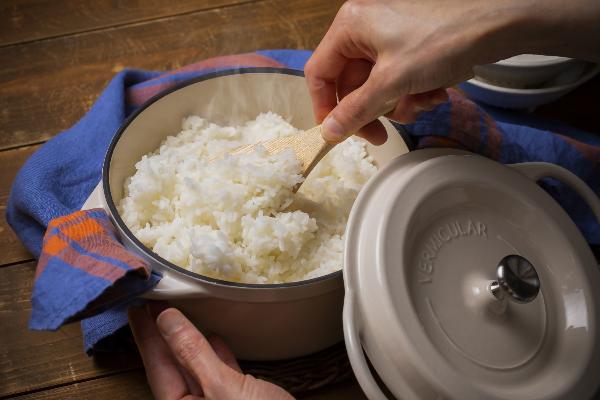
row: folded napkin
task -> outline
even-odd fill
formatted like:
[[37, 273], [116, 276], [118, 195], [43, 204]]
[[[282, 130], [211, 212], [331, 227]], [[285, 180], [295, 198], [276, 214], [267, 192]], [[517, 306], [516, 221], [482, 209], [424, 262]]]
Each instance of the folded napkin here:
[[66, 216], [55, 218], [49, 224], [43, 240], [41, 255], [37, 264], [30, 327], [34, 329], [57, 329], [64, 324], [73, 320], [78, 320], [127, 303], [137, 296], [153, 287], [159, 280], [158, 276], [151, 274], [151, 268], [147, 262], [124, 248], [118, 241], [114, 227], [105, 211], [100, 208], [83, 211], [77, 211]]
[[[31, 329], [56, 329], [65, 323], [81, 320], [85, 351], [115, 349], [123, 345], [123, 329], [127, 324], [126, 310], [139, 295], [156, 284], [161, 277], [150, 272], [147, 264], [138, 257], [125, 251], [118, 242], [106, 214], [101, 210], [78, 211], [100, 179], [103, 158], [112, 137], [126, 116], [154, 95], [182, 81], [215, 71], [248, 67], [284, 67], [302, 70], [311, 52], [291, 50], [269, 50], [210, 59], [167, 73], [126, 70], [116, 75], [90, 110], [77, 124], [48, 141], [26, 162], [14, 182], [7, 209], [7, 219], [24, 244], [39, 260], [32, 298], [33, 309], [30, 324]], [[453, 89], [448, 102], [421, 116], [415, 124], [398, 127], [401, 133], [408, 134], [416, 147], [454, 147], [466, 149], [506, 163], [529, 161], [546, 161], [565, 166], [588, 183], [596, 193], [600, 193], [600, 137], [571, 129], [563, 129], [561, 134], [551, 132], [538, 121], [523, 114], [495, 112], [496, 119]], [[548, 180], [544, 186], [567, 211], [591, 245], [600, 245], [600, 227], [583, 201], [568, 188], [558, 182]]]

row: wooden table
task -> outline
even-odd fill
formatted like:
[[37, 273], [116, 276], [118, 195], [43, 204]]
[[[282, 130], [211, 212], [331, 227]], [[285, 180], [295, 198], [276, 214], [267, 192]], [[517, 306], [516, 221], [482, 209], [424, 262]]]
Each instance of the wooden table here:
[[[302, 0], [190, 0], [170, 1], [152, 0], [140, 1], [82, 0], [61, 1], [5, 0], [0, 5], [0, 192], [0, 359], [0, 398], [54, 399], [77, 398], [121, 399], [151, 398], [139, 358], [131, 354], [111, 354], [88, 358], [83, 352], [79, 324], [72, 324], [56, 332], [31, 332], [26, 328], [31, 308], [30, 299], [35, 262], [7, 225], [4, 214], [12, 180], [23, 162], [44, 142], [79, 119], [88, 109], [114, 74], [127, 66], [155, 70], [167, 70], [209, 57], [270, 48], [288, 48], [311, 49], [317, 45], [342, 1]], [[600, 91], [600, 79], [596, 79], [559, 102], [540, 109], [538, 113], [551, 115], [585, 129], [600, 132], [599, 124], [592, 119], [599, 106], [595, 95]], [[303, 397], [309, 399], [341, 399], [364, 398], [355, 381], [349, 381]]]

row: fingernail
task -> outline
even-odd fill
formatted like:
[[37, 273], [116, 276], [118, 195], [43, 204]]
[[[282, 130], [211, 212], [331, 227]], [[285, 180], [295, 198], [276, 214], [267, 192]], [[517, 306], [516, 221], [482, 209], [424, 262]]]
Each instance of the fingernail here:
[[327, 141], [334, 142], [339, 142], [345, 140], [345, 133], [342, 126], [339, 123], [333, 116], [329, 116], [322, 122], [323, 132], [323, 136]]
[[176, 332], [184, 326], [185, 320], [181, 313], [173, 309], [168, 310], [164, 311], [158, 316], [157, 321], [157, 325], [160, 331], [164, 336], [168, 336]]

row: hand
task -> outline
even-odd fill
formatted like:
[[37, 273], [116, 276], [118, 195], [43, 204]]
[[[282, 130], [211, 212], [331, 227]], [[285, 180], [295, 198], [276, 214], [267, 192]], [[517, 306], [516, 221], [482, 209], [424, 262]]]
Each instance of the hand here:
[[349, 0], [341, 7], [330, 28], [305, 67], [305, 73], [317, 120], [324, 121], [324, 138], [332, 143], [342, 141], [349, 133], [356, 132], [376, 145], [385, 142], [386, 135], [382, 125], [374, 120], [383, 115], [403, 123], [412, 122], [421, 111], [430, 109], [446, 99], [445, 88], [470, 78], [474, 65], [489, 63], [521, 53], [554, 54], [594, 59], [600, 56], [600, 44], [590, 38], [600, 36], [600, 0], [576, 0], [566, 3], [561, 0], [500, 0], [492, 2], [485, 0]]
[[161, 312], [155, 320], [152, 315], [157, 314], [164, 306], [157, 310], [155, 304], [150, 307], [130, 309], [129, 318], [134, 337], [143, 360], [149, 385], [156, 399], [161, 400], [222, 399], [226, 400], [253, 399], [294, 399], [291, 395], [278, 386], [242, 373], [236, 359], [223, 341], [215, 337], [207, 340], [177, 309], [169, 308]]

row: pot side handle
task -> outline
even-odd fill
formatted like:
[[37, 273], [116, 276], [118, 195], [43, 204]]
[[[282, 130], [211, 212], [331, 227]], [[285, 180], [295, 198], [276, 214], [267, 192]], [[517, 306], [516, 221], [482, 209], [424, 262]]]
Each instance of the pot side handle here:
[[199, 285], [192, 285], [169, 274], [164, 274], [161, 280], [155, 287], [141, 295], [142, 298], [154, 300], [171, 300], [181, 298], [187, 298], [185, 299], [195, 298], [195, 299], [212, 297], [206, 290]]
[[[171, 275], [165, 274], [157, 285], [152, 289], [141, 296], [143, 298], [157, 300], [166, 300], [178, 298], [201, 298], [210, 297], [206, 291], [198, 285], [191, 285], [186, 282]], [[95, 208], [100, 208], [106, 211], [107, 207], [105, 202], [103, 189], [101, 181], [94, 189], [88, 198], [81, 207], [82, 211]]]
[[361, 342], [358, 325], [360, 320], [360, 317], [356, 309], [353, 293], [347, 289], [345, 296], [343, 311], [343, 326], [345, 342], [348, 355], [354, 373], [363, 391], [370, 400], [387, 400], [387, 396], [383, 393], [374, 378], [367, 363]]
[[550, 177], [566, 183], [578, 193], [587, 203], [590, 207], [598, 222], [600, 223], [600, 199], [587, 184], [572, 172], [564, 168], [554, 164], [543, 162], [528, 162], [508, 165], [536, 182], [543, 178]]
[[102, 181], [100, 181], [89, 196], [81, 207], [81, 210], [87, 210], [95, 208], [101, 208], [107, 210], [104, 199], [104, 195], [102, 185]]

